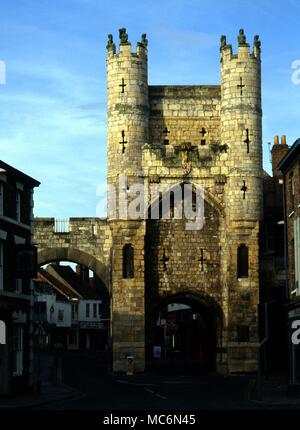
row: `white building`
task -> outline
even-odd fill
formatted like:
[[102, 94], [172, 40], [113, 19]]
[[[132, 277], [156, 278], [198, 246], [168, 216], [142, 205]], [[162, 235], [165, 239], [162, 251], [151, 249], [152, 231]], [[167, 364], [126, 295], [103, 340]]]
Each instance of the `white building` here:
[[46, 321], [39, 325], [45, 326], [44, 341], [44, 346], [49, 348], [82, 349], [99, 349], [102, 343], [106, 341], [106, 327], [101, 320], [103, 300], [99, 297], [96, 297], [95, 292], [84, 288], [81, 283], [80, 279], [70, 266], [49, 265], [46, 270], [40, 269], [36, 283], [35, 299], [36, 317], [36, 326], [38, 331], [38, 321]]

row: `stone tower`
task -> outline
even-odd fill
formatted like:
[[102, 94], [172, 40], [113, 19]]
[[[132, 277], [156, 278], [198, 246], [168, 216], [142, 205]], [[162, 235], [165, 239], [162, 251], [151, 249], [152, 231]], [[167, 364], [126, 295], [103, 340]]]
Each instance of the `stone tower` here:
[[149, 109], [148, 96], [147, 55], [147, 42], [146, 35], [142, 35], [142, 41], [137, 44], [136, 52], [132, 52], [131, 44], [128, 40], [128, 36], [125, 29], [119, 29], [120, 44], [118, 54], [111, 35], [110, 34], [107, 46], [107, 85], [108, 107], [108, 182], [112, 184], [118, 183], [119, 174], [122, 174], [128, 178], [129, 184], [142, 176], [142, 147], [148, 140], [148, 113]]
[[[225, 35], [221, 39], [221, 96], [220, 129], [221, 142], [228, 146], [226, 163], [228, 167], [226, 174], [227, 178], [225, 198], [226, 215], [226, 225], [228, 241], [229, 263], [236, 264], [238, 257], [237, 253], [241, 245], [247, 247], [249, 256], [249, 276], [245, 278], [240, 278], [233, 273], [228, 285], [228, 298], [229, 302], [228, 313], [228, 359], [230, 368], [236, 368], [242, 357], [248, 355], [249, 369], [251, 360], [255, 364], [256, 356], [255, 342], [257, 338], [257, 308], [259, 293], [258, 270], [258, 244], [259, 222], [261, 218], [262, 204], [262, 128], [260, 43], [258, 35], [254, 37], [254, 45], [252, 53], [242, 28], [239, 33], [237, 54], [233, 54], [231, 45], [226, 43]], [[248, 353], [243, 353], [241, 346], [231, 341], [236, 338], [234, 326], [248, 326], [250, 331], [249, 335], [253, 343], [248, 345]]]
[[[118, 53], [111, 34], [108, 38], [107, 51], [107, 79], [108, 113], [108, 184], [115, 186], [116, 194], [112, 193], [116, 198], [117, 220], [111, 215], [110, 225], [113, 240], [111, 262], [112, 277], [111, 281], [112, 301], [111, 312], [112, 316], [113, 362], [114, 371], [123, 370], [128, 356], [134, 356], [135, 362], [135, 370], [144, 371], [144, 258], [143, 254], [144, 244], [145, 224], [143, 220], [127, 219], [124, 200], [129, 186], [139, 183], [143, 184], [144, 180], [142, 176], [142, 147], [148, 140], [148, 110], [147, 45], [146, 34], [142, 35], [141, 42], [137, 43], [136, 52], [132, 52], [131, 44], [128, 40], [126, 29], [122, 28], [119, 32], [120, 43]], [[134, 251], [134, 274], [128, 278], [124, 277], [123, 256], [128, 247]], [[121, 181], [121, 177], [126, 177], [126, 183]]]

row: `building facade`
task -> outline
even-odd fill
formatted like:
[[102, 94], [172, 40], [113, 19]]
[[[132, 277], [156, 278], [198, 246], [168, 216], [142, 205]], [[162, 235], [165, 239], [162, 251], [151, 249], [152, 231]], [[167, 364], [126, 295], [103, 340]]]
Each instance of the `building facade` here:
[[263, 186], [263, 216], [260, 237], [260, 336], [262, 340], [267, 339], [264, 347], [265, 357], [263, 361], [262, 367], [265, 366], [267, 372], [271, 372], [280, 371], [287, 368], [287, 349], [282, 347], [286, 342], [286, 322], [285, 307], [288, 295], [287, 292], [285, 262], [284, 243], [284, 232], [283, 177], [282, 173], [278, 167], [279, 163], [289, 150], [286, 140], [286, 136], [282, 136], [280, 141], [279, 136], [275, 136], [273, 145], [271, 149], [271, 153], [272, 175], [264, 171]]
[[[77, 266], [77, 272], [76, 274], [70, 266], [53, 265], [48, 265], [46, 269], [40, 268], [37, 279], [35, 280], [34, 301], [37, 312], [35, 313], [34, 320], [37, 331], [39, 322], [42, 321], [42, 339], [39, 339], [40, 346], [44, 349], [49, 350], [77, 350], [82, 349], [98, 351], [106, 347], [108, 340], [108, 334], [109, 308], [105, 295], [106, 291], [101, 288], [94, 282], [94, 278], [88, 278], [89, 271]], [[84, 273], [88, 277], [82, 276]]]
[[288, 298], [287, 312], [288, 316], [288, 337], [290, 364], [289, 362], [290, 376], [290, 384], [300, 384], [300, 349], [299, 344], [292, 342], [292, 334], [295, 328], [300, 327], [300, 139], [297, 139], [283, 158], [279, 164], [279, 168], [283, 174], [284, 180], [284, 187], [285, 227], [285, 241], [286, 267]]
[[0, 394], [11, 394], [17, 392], [25, 392], [33, 388], [33, 361], [32, 338], [32, 280], [36, 272], [36, 252], [32, 244], [33, 195], [34, 187], [39, 186], [39, 182], [1, 161], [0, 162], [0, 322], [1, 326], [0, 341]]

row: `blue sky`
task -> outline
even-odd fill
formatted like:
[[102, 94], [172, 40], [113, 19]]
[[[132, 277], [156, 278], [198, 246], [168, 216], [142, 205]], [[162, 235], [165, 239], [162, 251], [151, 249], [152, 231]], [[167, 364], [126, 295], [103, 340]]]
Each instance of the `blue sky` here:
[[126, 27], [133, 47], [145, 31], [149, 41], [149, 84], [220, 84], [219, 58], [219, 39], [221, 34], [227, 34], [227, 41], [235, 46], [239, 29], [244, 27], [248, 42], [252, 43], [254, 34], [259, 34], [262, 41], [262, 73], [264, 168], [270, 172], [267, 142], [272, 141], [275, 134], [286, 134], [288, 143], [292, 144], [300, 134], [299, 122], [300, 86], [292, 83], [292, 62], [300, 58], [300, 2], [296, 0], [266, 0], [260, 1], [238, 0], [215, 1], [199, 0], [153, 1], [51, 0], [1, 0], [0, 59], [6, 63], [6, 85], [0, 85], [0, 158], [42, 182], [35, 194], [35, 215], [60, 217], [77, 216], [96, 216], [96, 206], [99, 198], [96, 194], [97, 186], [106, 182], [106, 85], [105, 68], [107, 33], [113, 33], [117, 42], [119, 27]]

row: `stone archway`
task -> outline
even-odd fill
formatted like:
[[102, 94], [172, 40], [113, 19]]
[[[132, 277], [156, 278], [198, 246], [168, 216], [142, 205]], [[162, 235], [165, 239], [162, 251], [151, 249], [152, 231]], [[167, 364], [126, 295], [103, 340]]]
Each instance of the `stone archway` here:
[[[196, 294], [187, 290], [164, 297], [156, 303], [146, 316], [147, 326], [147, 334], [146, 339], [148, 339], [147, 352], [148, 363], [153, 363], [152, 356], [155, 342], [162, 342], [161, 336], [163, 335], [162, 353], [164, 356], [160, 362], [160, 366], [170, 369], [170, 365], [176, 370], [181, 369], [182, 365], [185, 369], [202, 370], [216, 370], [217, 364], [217, 350], [222, 347], [222, 335], [224, 320], [223, 312], [219, 304], [211, 297], [204, 294]], [[169, 349], [169, 356], [167, 352], [170, 335], [172, 336], [172, 328], [170, 333], [167, 332], [168, 320], [163, 320], [162, 326], [160, 323], [161, 316], [168, 319], [172, 313], [167, 311], [169, 305], [186, 306], [186, 309], [180, 310], [174, 313], [171, 319], [176, 320], [174, 332], [177, 339], [176, 346], [179, 359], [174, 363], [170, 357], [170, 346]], [[183, 314], [185, 319], [182, 319]]]
[[49, 248], [43, 249], [38, 251], [38, 265], [41, 266], [48, 263], [56, 261], [68, 261], [78, 263], [83, 265], [87, 267], [95, 273], [101, 280], [105, 284], [108, 289], [109, 287], [109, 270], [107, 266], [101, 261], [93, 256], [78, 249], [72, 248], [63, 247], [61, 248]]

